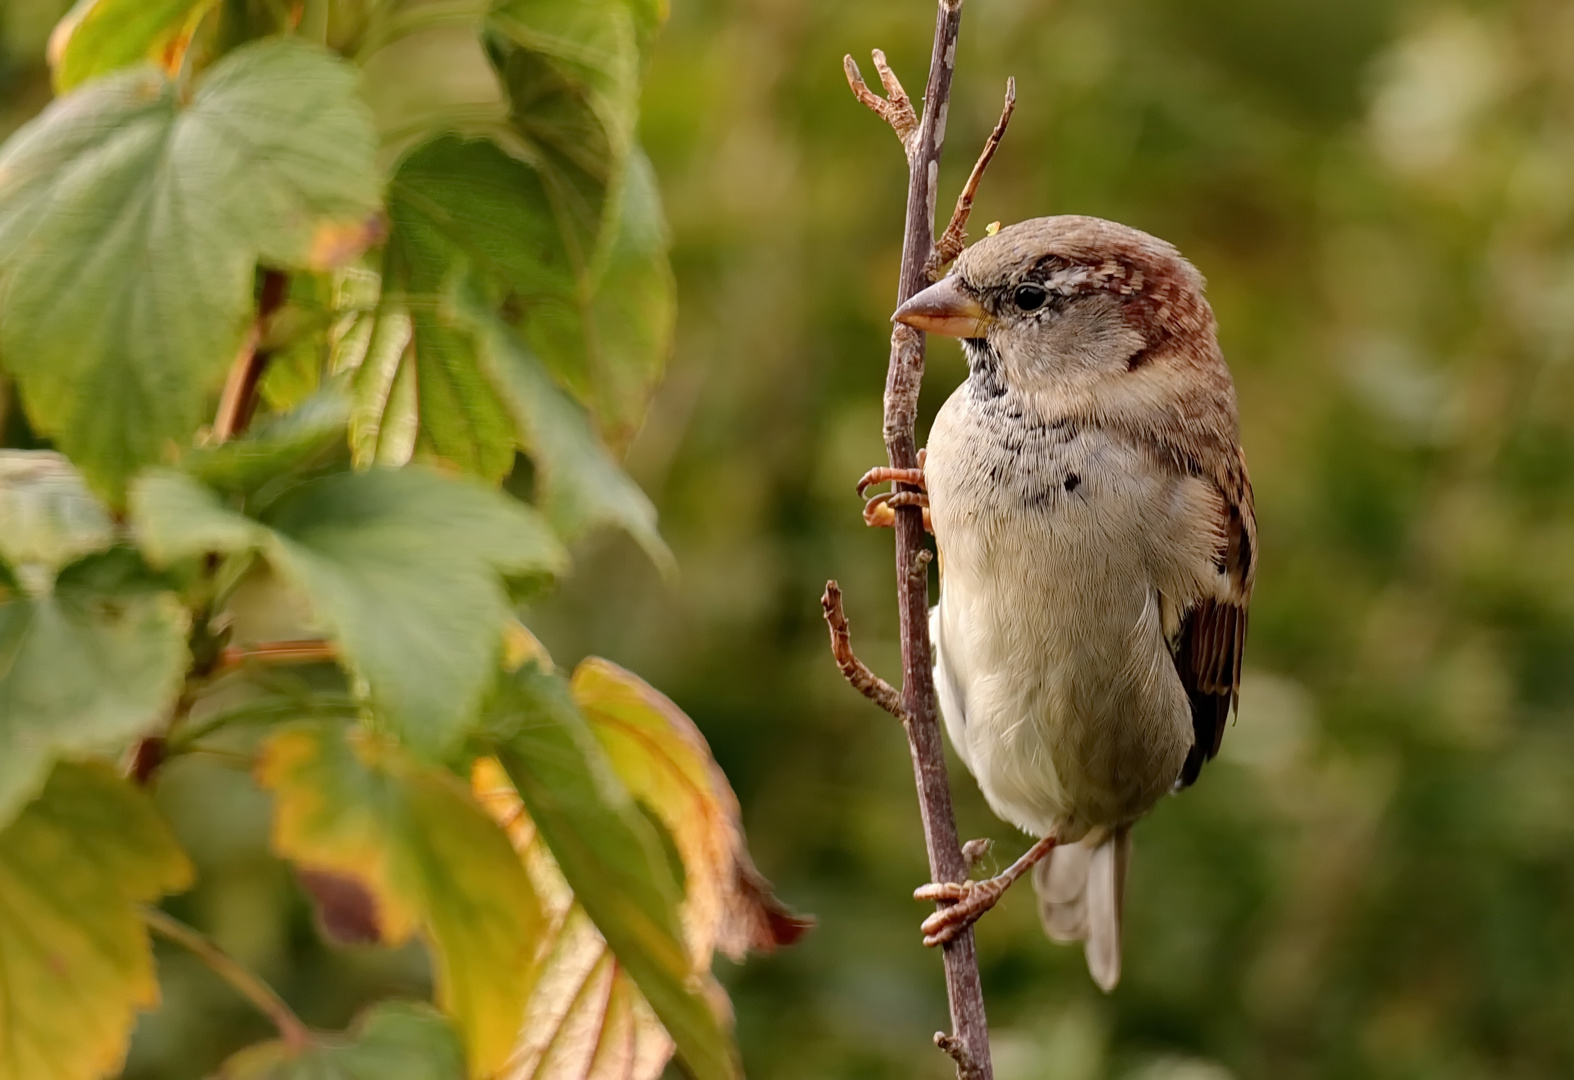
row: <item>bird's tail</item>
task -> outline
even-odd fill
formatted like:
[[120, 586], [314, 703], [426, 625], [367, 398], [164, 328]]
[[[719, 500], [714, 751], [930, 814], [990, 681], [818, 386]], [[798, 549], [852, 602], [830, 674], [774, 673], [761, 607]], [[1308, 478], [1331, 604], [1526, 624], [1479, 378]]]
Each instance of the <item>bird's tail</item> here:
[[1124, 886], [1130, 852], [1130, 826], [1124, 826], [1102, 835], [1092, 835], [1077, 843], [1056, 848], [1033, 868], [1033, 885], [1038, 897], [1041, 920], [1048, 936], [1056, 942], [1084, 941], [1086, 959], [1091, 976], [1100, 988], [1109, 993], [1119, 981], [1121, 966], [1121, 929]]

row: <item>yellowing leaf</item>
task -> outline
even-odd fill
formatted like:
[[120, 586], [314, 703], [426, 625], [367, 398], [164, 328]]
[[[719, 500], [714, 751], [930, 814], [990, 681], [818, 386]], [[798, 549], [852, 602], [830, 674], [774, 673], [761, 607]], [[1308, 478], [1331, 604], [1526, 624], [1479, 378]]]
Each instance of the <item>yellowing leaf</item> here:
[[370, 216], [360, 221], [321, 221], [312, 230], [305, 261], [310, 269], [321, 271], [340, 267], [350, 262], [372, 245], [380, 241], [386, 232], [381, 217]]
[[[582, 662], [570, 685], [574, 700], [621, 782], [668, 828], [685, 869], [685, 897], [680, 912], [694, 976], [711, 1000], [725, 1009], [725, 996], [709, 973], [713, 947], [739, 958], [749, 948], [767, 950], [797, 939], [809, 925], [778, 904], [748, 857], [741, 829], [737, 800], [698, 729], [671, 701], [630, 673], [604, 660]], [[472, 784], [494, 816], [505, 825], [545, 903], [552, 932], [536, 990], [529, 1003], [517, 1047], [504, 1074], [507, 1080], [538, 1080], [570, 1076], [587, 1080], [653, 1080], [661, 1074], [675, 1047], [650, 1004], [574, 896], [501, 766], [487, 759], [476, 764]]]
[[49, 41], [48, 57], [57, 93], [65, 93], [86, 80], [146, 60], [158, 60], [170, 71], [177, 70], [196, 25], [216, 0], [80, 0], [56, 27]]
[[158, 996], [151, 949], [138, 905], [188, 885], [192, 869], [145, 795], [102, 766], [62, 765], [55, 769], [41, 794], [0, 835], [0, 1080], [89, 1080], [119, 1071], [136, 1011], [156, 1004]]
[[485, 728], [490, 744], [568, 886], [674, 1040], [685, 1071], [696, 1080], [734, 1080], [741, 1074], [726, 1009], [717, 1009], [718, 994], [708, 972], [697, 972], [682, 936], [680, 913], [681, 891], [653, 823], [643, 815], [612, 770], [572, 697], [567, 681], [528, 664], [500, 680], [486, 711]]
[[454, 1019], [464, 1042], [472, 1076], [489, 1076], [502, 1064], [512, 1045], [531, 985], [544, 922], [541, 904], [529, 878], [501, 832], [458, 780], [440, 769], [424, 766], [394, 745], [361, 732], [314, 726], [286, 730], [269, 739], [258, 771], [261, 783], [275, 792], [273, 847], [304, 870], [354, 879], [371, 895], [375, 925], [384, 942], [399, 943], [421, 928], [434, 945], [438, 1005]]
[[636, 798], [656, 813], [672, 836], [684, 866], [686, 885], [682, 914], [685, 935], [697, 966], [708, 968], [713, 947], [738, 961], [750, 949], [765, 951], [796, 940], [809, 924], [795, 917], [771, 895], [747, 853], [737, 799], [697, 726], [670, 700], [630, 672], [604, 660], [590, 657], [578, 666], [571, 681], [572, 694], [620, 778]]
[[517, 1042], [498, 1080], [543, 1080], [571, 1076], [579, 1080], [652, 1080], [660, 1076], [675, 1046], [626, 968], [622, 966], [571, 891], [500, 765], [487, 758], [476, 763], [472, 783], [490, 812], [504, 825], [546, 906], [549, 926], [539, 977], [524, 1011]]

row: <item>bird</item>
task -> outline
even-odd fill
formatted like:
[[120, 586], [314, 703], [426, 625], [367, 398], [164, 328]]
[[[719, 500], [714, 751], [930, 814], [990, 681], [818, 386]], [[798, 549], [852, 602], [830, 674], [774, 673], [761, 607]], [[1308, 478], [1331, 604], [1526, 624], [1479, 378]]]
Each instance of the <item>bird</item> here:
[[1054, 941], [1082, 941], [1091, 978], [1108, 993], [1120, 979], [1122, 909], [1133, 825], [1169, 793], [1190, 787], [1219, 749], [1238, 691], [1258, 550], [1253, 495], [1240, 439], [1236, 393], [1200, 273], [1170, 243], [1114, 221], [1067, 215], [1033, 219], [1000, 229], [963, 251], [948, 274], [901, 304], [891, 319], [922, 331], [961, 339], [969, 374], [936, 414], [918, 469], [874, 468], [858, 486], [896, 480], [912, 489], [873, 498], [865, 520], [886, 524], [896, 505], [920, 503], [937, 548], [941, 587], [930, 617], [936, 695], [949, 739], [995, 815], [1037, 839], [1027, 853], [991, 879], [925, 884], [914, 897], [943, 903], [922, 925], [928, 946], [949, 940], [986, 911], [1030, 869], [1044, 929]]

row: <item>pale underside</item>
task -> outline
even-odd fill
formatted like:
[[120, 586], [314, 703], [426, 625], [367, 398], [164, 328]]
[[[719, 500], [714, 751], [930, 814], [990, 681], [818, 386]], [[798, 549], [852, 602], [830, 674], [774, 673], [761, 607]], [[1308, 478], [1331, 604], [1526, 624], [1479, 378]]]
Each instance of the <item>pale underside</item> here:
[[1143, 445], [1098, 427], [1025, 418], [1013, 395], [987, 397], [965, 383], [942, 408], [930, 436], [926, 473], [935, 534], [942, 561], [942, 588], [933, 619], [937, 691], [950, 738], [997, 815], [1036, 836], [1055, 835], [1066, 844], [1134, 821], [1174, 786], [1194, 740], [1191, 707], [1170, 648], [1184, 611], [1203, 598], [1226, 599], [1230, 585], [1221, 569], [1226, 511], [1213, 484], [1178, 472]]

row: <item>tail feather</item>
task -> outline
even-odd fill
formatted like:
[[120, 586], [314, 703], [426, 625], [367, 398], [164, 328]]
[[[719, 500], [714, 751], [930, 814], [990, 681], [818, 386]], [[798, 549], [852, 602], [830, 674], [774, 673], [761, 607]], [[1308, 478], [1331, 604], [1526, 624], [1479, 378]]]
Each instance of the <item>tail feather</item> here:
[[1089, 972], [1098, 986], [1108, 993], [1118, 983], [1121, 969], [1121, 927], [1124, 887], [1130, 852], [1130, 827], [1122, 827], [1100, 837], [1089, 837], [1078, 843], [1056, 848], [1033, 869], [1033, 882], [1045, 931], [1052, 940], [1063, 942], [1083, 941]]

